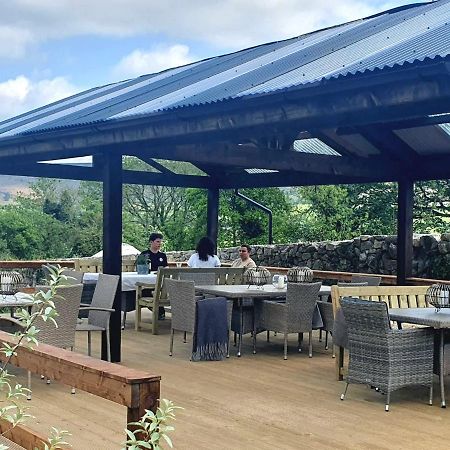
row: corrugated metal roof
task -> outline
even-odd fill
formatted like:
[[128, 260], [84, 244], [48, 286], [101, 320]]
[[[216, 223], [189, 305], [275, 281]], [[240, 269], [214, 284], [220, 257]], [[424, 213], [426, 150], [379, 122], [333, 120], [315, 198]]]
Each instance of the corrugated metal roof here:
[[293, 144], [293, 150], [303, 153], [314, 154], [326, 155], [333, 156], [342, 156], [338, 152], [323, 142], [316, 138], [311, 138], [309, 139], [295, 140]]
[[432, 3], [410, 5], [374, 16], [287, 40], [262, 45], [225, 55], [214, 57], [185, 66], [89, 90], [31, 112], [0, 123], [0, 138], [18, 134], [128, 117], [181, 107], [191, 107], [254, 94], [262, 94], [315, 82], [326, 79], [411, 63], [429, 58], [450, 56], [450, 0], [440, 0]]

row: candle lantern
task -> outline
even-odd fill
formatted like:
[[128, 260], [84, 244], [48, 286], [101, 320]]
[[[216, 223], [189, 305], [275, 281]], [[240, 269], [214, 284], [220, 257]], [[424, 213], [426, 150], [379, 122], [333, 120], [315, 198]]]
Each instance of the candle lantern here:
[[313, 278], [313, 272], [309, 267], [303, 266], [305, 267], [293, 267], [288, 270], [287, 275], [287, 281], [290, 282], [295, 283], [312, 282]]
[[244, 272], [243, 277], [246, 284], [252, 285], [261, 286], [270, 282], [271, 276], [270, 271], [263, 267], [255, 267], [253, 268], [249, 268]]
[[25, 287], [23, 276], [19, 272], [13, 271], [2, 271], [0, 274], [0, 295], [15, 295], [21, 288]]
[[450, 308], [450, 286], [445, 284], [432, 284], [428, 289], [425, 296], [426, 302], [431, 305], [435, 307], [438, 312], [442, 308]]

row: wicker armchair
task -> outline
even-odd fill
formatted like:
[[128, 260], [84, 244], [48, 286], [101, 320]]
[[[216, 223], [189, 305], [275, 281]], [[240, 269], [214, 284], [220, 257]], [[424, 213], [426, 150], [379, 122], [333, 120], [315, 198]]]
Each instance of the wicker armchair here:
[[91, 304], [89, 305], [81, 304], [80, 311], [89, 311], [88, 319], [77, 325], [76, 331], [82, 331], [87, 332], [88, 346], [88, 355], [91, 356], [91, 332], [102, 331], [106, 331], [107, 353], [108, 362], [111, 360], [109, 326], [111, 313], [115, 311], [112, 308], [120, 277], [116, 275], [100, 274], [96, 285]]
[[[40, 317], [37, 318], [34, 324], [39, 330], [38, 341], [52, 346], [73, 350], [75, 343], [75, 332], [83, 285], [81, 283], [68, 286], [59, 286], [56, 290], [56, 295], [53, 299], [58, 314], [56, 321], [58, 326], [56, 328], [52, 321], [45, 321]], [[11, 322], [13, 329], [5, 331], [16, 332], [22, 324], [12, 319], [8, 319]], [[27, 398], [31, 400], [31, 372], [28, 372], [28, 388], [30, 391]], [[40, 286], [40, 290], [47, 292], [50, 288], [46, 286]], [[3, 324], [8, 318], [3, 318]]]
[[[203, 297], [195, 295], [195, 285], [193, 281], [184, 281], [180, 280], [166, 279], [165, 281], [172, 314], [170, 346], [169, 355], [172, 356], [173, 352], [173, 348], [174, 334], [175, 330], [184, 332], [184, 342], [186, 342], [186, 333], [194, 333], [195, 329], [196, 311], [196, 302]], [[229, 340], [231, 320], [232, 301], [227, 301], [227, 311], [228, 335], [227, 358], [229, 355]]]
[[66, 269], [61, 272], [62, 275], [69, 277], [66, 283], [67, 284], [82, 284], [83, 282], [83, 278], [84, 274], [83, 272], [67, 269]]
[[385, 302], [376, 302], [352, 298], [343, 298], [340, 303], [348, 326], [349, 340], [349, 367], [346, 387], [341, 397], [343, 401], [350, 383], [358, 383], [367, 384], [386, 394], [385, 410], [389, 412], [389, 407], [391, 392], [409, 385], [425, 385], [429, 387], [430, 391], [429, 403], [432, 404], [433, 374], [433, 330], [426, 328], [418, 329], [396, 330], [391, 329], [387, 306]]
[[312, 322], [314, 310], [316, 306], [321, 285], [321, 281], [316, 283], [288, 283], [287, 287], [286, 302], [282, 303], [266, 300], [262, 304], [262, 324], [265, 329], [282, 333], [284, 333], [284, 359], [287, 360], [288, 333], [298, 333], [299, 351], [301, 351], [301, 338], [303, 332], [309, 332], [309, 357], [312, 357]]
[[[329, 333], [333, 339], [334, 316], [333, 307], [331, 302], [318, 301], [318, 305], [319, 309], [323, 322], [323, 326], [319, 331], [325, 331], [325, 349], [328, 350], [328, 341]], [[338, 286], [354, 287], [361, 286], [368, 286], [368, 282], [366, 281], [355, 282], [338, 282]], [[332, 341], [332, 358], [335, 358], [335, 347]]]

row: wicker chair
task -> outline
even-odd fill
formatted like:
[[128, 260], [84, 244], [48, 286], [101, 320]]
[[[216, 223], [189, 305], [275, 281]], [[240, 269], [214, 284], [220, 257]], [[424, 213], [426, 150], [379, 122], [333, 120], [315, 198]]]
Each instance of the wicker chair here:
[[361, 275], [357, 274], [359, 275], [352, 275], [351, 280], [352, 283], [367, 283], [368, 286], [379, 286], [381, 282], [381, 276], [363, 275]]
[[375, 302], [353, 298], [343, 298], [340, 303], [348, 326], [349, 340], [349, 367], [346, 387], [341, 397], [343, 401], [350, 383], [356, 383], [367, 384], [386, 394], [385, 410], [389, 412], [389, 407], [391, 392], [410, 385], [427, 385], [430, 390], [429, 403], [432, 404], [433, 374], [433, 330], [426, 328], [418, 329], [396, 330], [391, 329], [387, 306], [385, 302]]
[[[186, 333], [194, 333], [195, 329], [196, 311], [196, 301], [204, 297], [195, 295], [195, 285], [193, 281], [184, 281], [180, 280], [166, 279], [168, 296], [170, 302], [172, 315], [170, 346], [169, 355], [172, 356], [173, 352], [173, 348], [174, 334], [175, 330], [184, 332], [184, 342], [186, 342]], [[227, 312], [228, 334], [227, 357], [229, 357], [229, 341], [231, 321], [231, 316], [232, 302], [227, 300]]]
[[107, 352], [108, 361], [111, 361], [110, 340], [109, 332], [110, 314], [115, 311], [112, 308], [119, 281], [119, 275], [100, 274], [96, 285], [91, 304], [89, 305], [81, 304], [80, 311], [90, 311], [87, 320], [77, 325], [76, 331], [82, 331], [87, 332], [88, 346], [88, 355], [91, 356], [91, 332], [106, 332]]
[[[320, 330], [320, 332], [325, 331], [325, 349], [328, 350], [328, 340], [329, 334], [333, 337], [334, 317], [333, 307], [331, 302], [325, 302], [320, 300], [318, 303], [319, 310], [323, 321], [323, 326]], [[338, 282], [338, 286], [345, 286], [349, 287], [354, 286], [368, 286], [368, 282], [367, 281], [363, 282]], [[335, 348], [332, 342], [332, 358], [335, 358]], [[319, 339], [321, 341], [321, 334]]]
[[312, 357], [312, 322], [314, 310], [316, 306], [321, 285], [321, 281], [316, 283], [288, 283], [287, 287], [286, 302], [282, 303], [266, 300], [262, 302], [262, 324], [265, 329], [282, 333], [284, 333], [284, 359], [287, 360], [288, 333], [298, 333], [299, 351], [301, 351], [301, 338], [303, 332], [309, 332], [309, 357]]
[[83, 278], [84, 274], [83, 272], [67, 269], [66, 269], [61, 272], [62, 275], [69, 277], [65, 284], [71, 285], [72, 284], [82, 284], [83, 282]]
[[[53, 299], [58, 314], [56, 321], [58, 326], [56, 328], [52, 321], [45, 321], [38, 316], [34, 324], [39, 331], [38, 338], [39, 342], [61, 348], [73, 350], [75, 343], [75, 331], [77, 323], [78, 311], [81, 302], [82, 284], [75, 284], [68, 286], [59, 286], [56, 291], [56, 295]], [[19, 330], [22, 324], [14, 319], [3, 318], [2, 323], [9, 321], [12, 328], [4, 331], [14, 332]], [[31, 372], [28, 372], [28, 388], [30, 391], [27, 398], [31, 400]], [[46, 293], [50, 288], [47, 286], [41, 286], [37, 288]], [[48, 384], [50, 379], [47, 379]]]

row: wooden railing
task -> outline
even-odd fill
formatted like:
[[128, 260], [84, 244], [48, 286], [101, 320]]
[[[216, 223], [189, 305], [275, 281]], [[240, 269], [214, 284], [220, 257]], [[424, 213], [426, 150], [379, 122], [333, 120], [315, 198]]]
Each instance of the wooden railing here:
[[[127, 407], [127, 423], [136, 421], [144, 415], [146, 409], [156, 411], [160, 395], [160, 376], [122, 366], [44, 344], [40, 344], [33, 349], [18, 347], [17, 356], [12, 358], [11, 363], [16, 366], [59, 382], [109, 400]], [[43, 437], [23, 426], [17, 426], [6, 434], [9, 439], [31, 450], [44, 448]], [[16, 339], [12, 334], [0, 331], [0, 341], [14, 346]], [[7, 423], [0, 423], [0, 429], [5, 431]], [[7, 357], [0, 353], [0, 360], [4, 361]]]
[[[85, 272], [102, 272], [102, 262], [101, 258], [80, 258], [71, 260], [54, 260], [6, 261], [0, 261], [0, 269], [26, 268], [37, 269], [41, 268], [43, 264], [59, 264], [62, 266], [76, 269]], [[396, 275], [369, 274], [335, 271], [331, 271], [313, 270], [315, 279], [333, 281], [350, 281], [353, 275], [372, 275], [381, 276], [381, 285], [396, 285], [397, 279]], [[412, 285], [428, 285], [438, 283], [450, 284], [450, 281], [424, 278], [411, 277], [407, 279], [407, 284]], [[135, 271], [135, 262], [133, 258], [129, 259], [124, 258], [122, 265], [122, 271]], [[286, 274], [289, 268], [279, 267], [264, 266], [274, 274]], [[176, 267], [177, 262], [169, 262], [169, 267]], [[223, 267], [229, 267], [230, 263], [224, 262]], [[186, 262], [181, 262], [183, 267], [187, 266]]]

